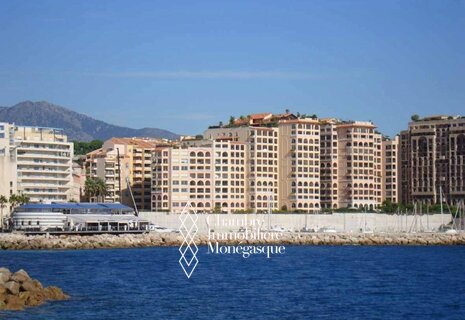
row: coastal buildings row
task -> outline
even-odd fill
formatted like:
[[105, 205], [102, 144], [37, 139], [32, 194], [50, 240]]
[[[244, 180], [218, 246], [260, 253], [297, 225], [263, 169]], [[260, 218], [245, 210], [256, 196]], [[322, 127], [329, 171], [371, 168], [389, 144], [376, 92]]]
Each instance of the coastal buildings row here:
[[152, 170], [152, 154], [156, 147], [167, 142], [159, 139], [125, 138], [113, 138], [106, 141], [101, 148], [87, 154], [84, 164], [84, 170], [87, 178], [100, 178], [104, 181], [107, 191], [103, 199], [92, 198], [91, 201], [120, 202], [135, 207], [140, 210], [151, 210]]
[[159, 148], [154, 151], [152, 190], [152, 210], [166, 210], [179, 212], [189, 200], [199, 211], [265, 211], [269, 209], [310, 212], [339, 208], [376, 209], [384, 202], [434, 204], [440, 203], [442, 194], [444, 201], [454, 206], [465, 199], [465, 117], [437, 116], [414, 119], [405, 131], [391, 139], [381, 136], [372, 122], [352, 121], [296, 116], [289, 113], [277, 115], [266, 113], [252, 115], [233, 120], [227, 125], [212, 126], [205, 131], [202, 138], [182, 142], [174, 146]]
[[0, 194], [8, 197], [16, 193], [26, 195], [31, 202], [45, 202], [75, 200], [80, 200], [72, 193], [73, 181], [72, 169], [73, 149], [73, 144], [67, 141], [67, 137], [61, 129], [19, 126], [7, 123], [0, 123]]
[[247, 210], [264, 211], [269, 209], [310, 212], [317, 212], [323, 209], [350, 208], [374, 209], [380, 206], [384, 198], [382, 137], [371, 122], [341, 121], [334, 119], [323, 119], [301, 118], [289, 113], [279, 115], [267, 114], [252, 115], [229, 125], [212, 127], [205, 131], [202, 139], [181, 143], [177, 146], [158, 148], [154, 153], [152, 191], [152, 210], [180, 211], [188, 201], [202, 211], [221, 211], [226, 212]]
[[61, 129], [17, 126], [0, 122], [0, 195], [25, 194], [34, 202], [50, 202], [79, 201], [82, 196], [85, 179], [99, 177], [105, 182], [106, 192], [103, 196], [86, 199], [95, 202], [118, 202], [143, 210], [180, 212], [188, 201], [199, 211], [212, 212], [241, 212], [276, 210], [315, 212], [345, 208], [376, 210], [385, 200], [395, 203], [439, 203], [442, 198], [450, 204], [457, 204], [465, 199], [465, 117], [439, 116], [416, 118], [410, 122], [407, 129], [391, 139], [381, 135], [373, 123], [362, 121], [343, 121], [333, 118], [320, 119], [286, 112], [282, 114], [262, 113], [231, 119], [229, 124], [209, 127], [201, 136], [184, 138], [175, 141], [147, 138], [111, 138], [101, 148], [87, 154], [81, 166], [73, 162], [73, 147]]

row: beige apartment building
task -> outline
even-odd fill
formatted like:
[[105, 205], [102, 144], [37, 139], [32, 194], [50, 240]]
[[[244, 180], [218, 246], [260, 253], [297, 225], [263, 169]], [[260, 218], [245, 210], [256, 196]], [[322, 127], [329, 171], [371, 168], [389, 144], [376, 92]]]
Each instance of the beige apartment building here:
[[359, 208], [374, 209], [381, 205], [382, 201], [382, 158], [381, 143], [382, 135], [375, 130], [376, 128], [371, 122], [353, 121], [349, 122], [344, 122], [337, 125], [338, 147], [338, 192], [339, 208]]
[[18, 192], [28, 196], [31, 202], [64, 202], [70, 200], [72, 183], [73, 183], [72, 172], [73, 144], [67, 141], [67, 137], [62, 129], [36, 127], [14, 126], [14, 135], [16, 154], [17, 180], [17, 188]]
[[320, 209], [320, 123], [316, 120], [307, 118], [303, 119], [283, 120], [278, 122], [279, 138], [279, 177], [278, 181], [279, 187], [279, 207], [293, 211], [318, 212]]
[[381, 134], [376, 132], [376, 128], [371, 122], [353, 121], [341, 121], [334, 119], [321, 119], [321, 189], [322, 207], [326, 209], [347, 208], [359, 209], [363, 208], [372, 210], [378, 208], [383, 201], [382, 186], [382, 163]]
[[279, 179], [278, 166], [279, 145], [278, 140], [279, 129], [276, 127], [263, 127], [241, 126], [234, 127], [210, 128], [204, 132], [204, 139], [214, 140], [215, 139], [230, 139], [235, 142], [239, 142], [245, 144], [246, 174], [246, 178], [247, 208], [255, 211], [262, 212], [267, 211], [271, 208], [274, 210], [280, 209], [278, 200], [279, 194], [278, 183]]
[[320, 119], [320, 167], [320, 192], [321, 208], [329, 210], [330, 209], [336, 209], [340, 207], [338, 189], [339, 181], [338, 160], [339, 162], [338, 141], [338, 135], [337, 126], [340, 122], [339, 120], [332, 118], [328, 118], [326, 119]]
[[401, 187], [402, 203], [420, 203], [429, 204], [440, 203], [441, 193], [450, 205], [458, 203], [465, 200], [465, 118], [458, 116], [449, 116], [442, 115], [428, 117], [410, 122], [407, 130], [401, 132], [400, 139], [401, 167]]
[[229, 212], [245, 210], [246, 206], [246, 152], [244, 144], [226, 139], [218, 139], [214, 141], [194, 140], [176, 147], [160, 147], [153, 152], [152, 185], [152, 210], [159, 211], [181, 212], [188, 202], [199, 212]]
[[400, 144], [400, 138], [397, 134], [393, 139], [384, 138], [382, 142], [382, 159], [383, 165], [382, 167], [383, 171], [382, 175], [383, 179], [383, 201], [386, 200], [390, 201], [393, 203], [401, 203], [400, 189], [401, 191], [400, 166], [400, 156], [399, 152]]
[[[150, 210], [151, 206], [151, 201], [152, 153], [161, 141], [157, 139], [125, 138], [113, 138], [106, 141], [101, 148], [87, 154], [85, 164], [86, 177], [91, 178], [98, 177], [105, 181], [107, 188], [107, 193], [104, 199], [105, 202], [120, 202], [133, 207], [137, 207], [138, 210]], [[98, 199], [91, 199], [91, 201], [98, 201]]]

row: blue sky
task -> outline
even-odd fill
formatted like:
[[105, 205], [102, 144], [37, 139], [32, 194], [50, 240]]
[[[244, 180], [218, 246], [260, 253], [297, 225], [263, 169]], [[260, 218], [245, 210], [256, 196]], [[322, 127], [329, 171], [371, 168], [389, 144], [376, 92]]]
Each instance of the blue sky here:
[[393, 135], [405, 127], [412, 114], [465, 114], [465, 1], [201, 1], [5, 1], [0, 1], [0, 105], [11, 105], [24, 100], [46, 100], [112, 123], [133, 127], [158, 127], [185, 134], [200, 133], [210, 124], [228, 120], [229, 116], [269, 111], [281, 112], [288, 107], [291, 111], [348, 119], [373, 120], [384, 134]]

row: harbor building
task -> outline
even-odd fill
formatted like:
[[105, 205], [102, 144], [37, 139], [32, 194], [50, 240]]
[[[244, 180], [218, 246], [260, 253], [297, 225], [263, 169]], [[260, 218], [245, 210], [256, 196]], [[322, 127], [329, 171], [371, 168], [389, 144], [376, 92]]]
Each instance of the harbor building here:
[[408, 129], [401, 132], [400, 137], [401, 171], [401, 187], [402, 203], [416, 203], [431, 204], [440, 203], [442, 194], [445, 201], [450, 204], [457, 204], [465, 198], [465, 117], [439, 115], [416, 119], [409, 123]]
[[90, 234], [111, 233], [115, 234], [124, 233], [141, 233], [149, 231], [149, 222], [135, 215], [134, 209], [121, 204], [111, 203], [57, 203], [53, 202], [49, 204], [25, 204], [15, 209], [12, 215], [10, 226], [12, 230], [38, 234], [50, 233], [83, 234]]
[[[94, 178], [99, 177], [104, 181], [107, 188], [107, 193], [103, 200], [106, 202], [119, 202], [130, 206], [139, 210], [150, 210], [151, 206], [152, 153], [159, 144], [165, 143], [157, 139], [127, 138], [113, 138], [104, 142], [103, 147], [87, 154], [85, 162], [85, 172], [87, 178]], [[102, 199], [89, 199], [95, 202]]]
[[401, 203], [400, 189], [401, 191], [400, 166], [400, 156], [399, 152], [400, 144], [400, 138], [398, 134], [392, 139], [385, 138], [382, 142], [382, 152], [383, 174], [382, 173], [383, 180], [383, 201], [385, 200], [389, 201], [393, 203]]
[[30, 202], [41, 202], [48, 203], [54, 201], [66, 201], [70, 199], [70, 190], [73, 182], [72, 173], [73, 143], [67, 141], [67, 137], [62, 129], [37, 127], [19, 126], [14, 126], [14, 140], [16, 155], [17, 179], [17, 192], [29, 197]]

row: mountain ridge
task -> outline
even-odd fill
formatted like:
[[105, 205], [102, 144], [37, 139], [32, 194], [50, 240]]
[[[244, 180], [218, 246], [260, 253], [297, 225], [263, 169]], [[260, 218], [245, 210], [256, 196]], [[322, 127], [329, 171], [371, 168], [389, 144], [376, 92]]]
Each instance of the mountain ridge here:
[[69, 141], [75, 140], [79, 141], [106, 140], [113, 137], [146, 137], [175, 139], [180, 136], [168, 130], [148, 127], [137, 129], [115, 125], [94, 118], [59, 105], [53, 104], [46, 101], [39, 101], [35, 102], [27, 100], [8, 107], [0, 106], [0, 121], [14, 123], [17, 125], [62, 128], [68, 136]]

